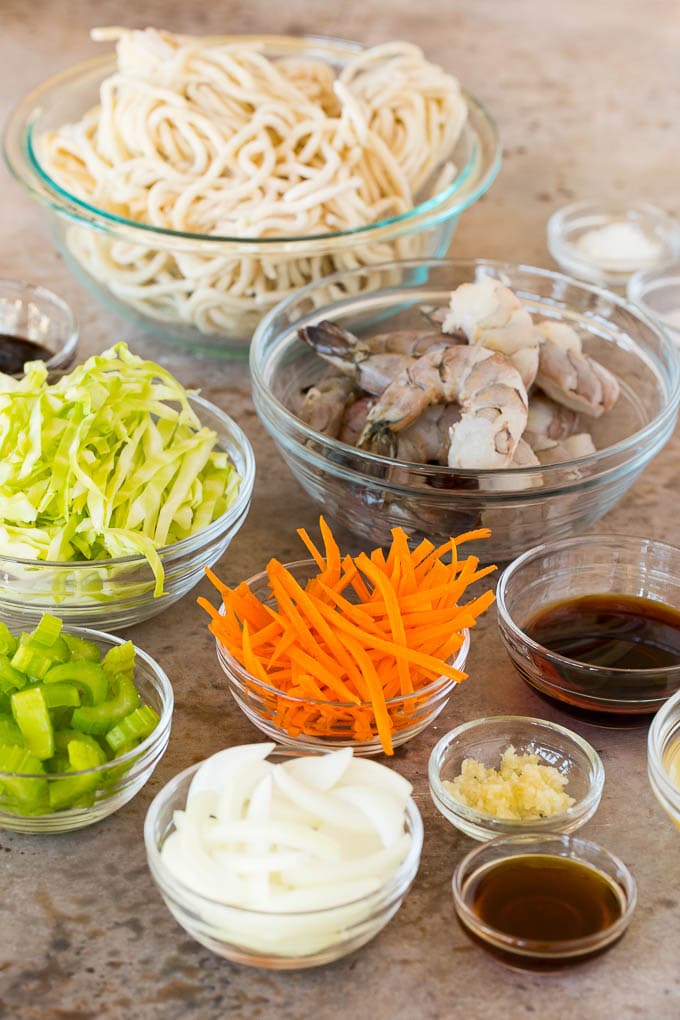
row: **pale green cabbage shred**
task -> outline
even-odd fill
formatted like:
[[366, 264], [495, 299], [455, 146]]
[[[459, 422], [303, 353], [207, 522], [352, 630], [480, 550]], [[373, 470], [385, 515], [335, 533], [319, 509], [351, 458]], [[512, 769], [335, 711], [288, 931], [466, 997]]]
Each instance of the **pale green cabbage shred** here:
[[188, 393], [168, 371], [131, 353], [123, 342], [91, 358], [51, 385], [44, 362], [28, 362], [20, 380], [0, 373], [0, 555], [49, 561], [102, 560], [141, 553], [149, 562], [155, 578], [154, 596], [163, 593], [164, 570], [157, 550], [204, 529], [235, 502], [241, 478], [225, 452], [216, 449], [217, 433], [202, 425], [189, 404]]

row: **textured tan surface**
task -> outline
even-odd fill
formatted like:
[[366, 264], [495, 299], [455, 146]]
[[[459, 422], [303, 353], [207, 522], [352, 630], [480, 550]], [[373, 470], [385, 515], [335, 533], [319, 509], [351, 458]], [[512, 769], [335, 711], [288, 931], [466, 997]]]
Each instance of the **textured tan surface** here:
[[[176, 772], [221, 746], [258, 737], [226, 697], [202, 615], [190, 597], [159, 619], [129, 634], [162, 662], [176, 687], [176, 716], [169, 751], [151, 781], [135, 801], [109, 820], [79, 834], [40, 839], [0, 834], [0, 1017], [40, 1020], [229, 1018], [299, 1020], [304, 1017], [409, 1020], [563, 1018], [672, 1020], [680, 1015], [680, 837], [659, 809], [646, 783], [645, 728], [620, 731], [577, 725], [602, 754], [608, 775], [602, 805], [583, 833], [603, 843], [629, 863], [639, 882], [639, 907], [627, 937], [607, 955], [568, 973], [537, 977], [507, 970], [468, 942], [456, 924], [449, 891], [451, 871], [470, 844], [435, 813], [427, 794], [426, 763], [434, 739], [460, 720], [504, 712], [536, 714], [570, 724], [567, 716], [536, 698], [513, 673], [500, 645], [492, 615], [474, 636], [469, 682], [455, 694], [436, 726], [397, 754], [395, 765], [414, 782], [426, 829], [424, 855], [415, 886], [399, 914], [371, 945], [328, 969], [286, 975], [238, 969], [214, 957], [184, 935], [162, 904], [148, 874], [141, 836], [144, 814], [153, 794]], [[323, 32], [375, 42], [402, 37], [420, 43], [486, 103], [501, 124], [505, 159], [499, 179], [487, 197], [461, 219], [454, 252], [550, 265], [544, 242], [544, 224], [550, 211], [571, 198], [606, 196], [645, 197], [679, 214], [680, 11], [672, 0], [570, 0], [467, 0], [345, 0], [333, 3], [314, 0], [226, 0], [215, 4], [154, 0], [91, 2], [0, 0], [0, 92], [3, 114], [24, 92], [47, 75], [95, 52], [86, 35], [92, 23], [156, 24], [182, 31]], [[285, 471], [253, 412], [244, 368], [201, 363], [174, 353], [167, 361], [185, 384], [199, 385], [243, 424], [257, 449], [258, 477], [251, 515], [220, 567], [227, 581], [249, 576], [271, 553], [287, 559], [296, 552], [295, 525], [314, 523], [315, 510]], [[125, 325], [104, 313], [68, 274], [51, 248], [39, 212], [4, 173], [0, 190], [0, 276], [27, 278], [54, 287], [74, 303], [82, 328], [84, 355], [124, 336], [141, 352], [158, 357], [163, 350], [131, 335]], [[606, 530], [661, 536], [680, 543], [676, 438], [606, 521]]]

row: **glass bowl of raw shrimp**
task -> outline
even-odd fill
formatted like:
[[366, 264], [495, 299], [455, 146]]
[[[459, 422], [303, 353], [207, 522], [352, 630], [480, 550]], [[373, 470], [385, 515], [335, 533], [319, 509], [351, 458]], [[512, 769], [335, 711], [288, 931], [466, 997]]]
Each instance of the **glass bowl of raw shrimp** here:
[[[674, 345], [650, 317], [612, 293], [548, 270], [485, 260], [418, 259], [381, 266], [389, 283], [367, 294], [364, 268], [332, 275], [284, 300], [262, 320], [252, 340], [250, 359], [254, 404], [295, 478], [326, 514], [373, 544], [388, 544], [392, 527], [401, 526], [414, 541], [424, 536], [434, 541], [480, 527], [490, 527], [493, 536], [474, 550], [486, 559], [505, 563], [537, 544], [576, 533], [606, 514], [621, 498], [672, 435], [680, 401], [680, 365]], [[440, 395], [431, 375], [456, 379], [456, 359], [478, 359], [462, 335], [460, 324], [472, 331], [479, 288], [466, 292], [473, 300], [458, 309], [453, 337], [443, 335], [451, 292], [465, 282], [491, 287], [487, 277], [513, 292], [539, 335], [540, 385], [527, 377], [523, 401], [517, 399], [526, 368], [524, 349], [508, 368], [507, 355], [484, 362], [485, 379], [499, 407], [492, 413], [453, 386]], [[407, 380], [424, 349], [429, 363], [426, 406]], [[556, 350], [564, 334], [579, 350], [573, 355]], [[463, 352], [448, 352], [445, 372], [434, 350], [459, 346]], [[352, 444], [372, 432], [370, 449]], [[394, 435], [395, 418], [411, 422]], [[333, 300], [319, 306], [319, 288]], [[396, 399], [385, 409], [389, 383]], [[576, 388], [578, 400], [562, 397]], [[373, 342], [390, 334], [390, 343]], [[395, 379], [394, 353], [401, 383]]]

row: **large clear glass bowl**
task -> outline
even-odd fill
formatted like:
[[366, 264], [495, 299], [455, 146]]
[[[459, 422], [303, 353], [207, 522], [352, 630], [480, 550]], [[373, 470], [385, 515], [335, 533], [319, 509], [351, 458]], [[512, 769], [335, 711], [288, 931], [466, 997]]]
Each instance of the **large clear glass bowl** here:
[[192, 536], [158, 550], [164, 571], [164, 587], [161, 596], [154, 596], [155, 578], [149, 563], [143, 555], [133, 555], [106, 560], [58, 562], [26, 559], [0, 554], [0, 618], [11, 627], [27, 629], [35, 626], [45, 612], [57, 613], [67, 624], [105, 627], [111, 631], [136, 624], [161, 612], [193, 588], [203, 578], [205, 567], [214, 564], [223, 554], [245, 521], [249, 510], [255, 474], [254, 454], [249, 441], [238, 425], [215, 405], [197, 395], [190, 395], [190, 401], [202, 424], [217, 432], [219, 449], [226, 452], [241, 477], [237, 498], [232, 506], [208, 526]]
[[[416, 206], [404, 214], [358, 228], [323, 235], [270, 238], [249, 238], [193, 234], [156, 228], [121, 218], [95, 207], [62, 189], [43, 167], [35, 148], [39, 134], [78, 120], [98, 102], [99, 84], [115, 70], [115, 57], [110, 54], [76, 66], [49, 79], [26, 96], [8, 119], [4, 142], [5, 158], [11, 172], [48, 211], [54, 242], [72, 271], [98, 298], [115, 311], [165, 339], [223, 354], [244, 353], [257, 322], [280, 298], [281, 292], [256, 300], [237, 288], [217, 287], [209, 293], [187, 287], [184, 269], [195, 260], [221, 260], [225, 280], [247, 259], [274, 275], [285, 265], [289, 276], [289, 292], [336, 270], [365, 263], [371, 266], [396, 258], [446, 254], [460, 213], [486, 192], [499, 170], [501, 151], [495, 125], [481, 104], [467, 93], [468, 121], [458, 142], [418, 196]], [[223, 42], [260, 42], [267, 57], [313, 57], [339, 68], [364, 48], [358, 43], [329, 38], [274, 36], [228, 36]], [[435, 183], [448, 160], [458, 169], [454, 180], [442, 189]], [[372, 267], [361, 283], [365, 287], [378, 287], [390, 278]], [[162, 269], [140, 270], [139, 259], [148, 267], [162, 262]], [[184, 297], [180, 308], [172, 298], [179, 288]]]
[[[136, 647], [134, 680], [142, 702], [154, 709], [160, 718], [153, 732], [134, 749], [106, 763], [85, 771], [35, 776], [0, 772], [0, 829], [37, 834], [52, 834], [71, 831], [94, 824], [116, 811], [132, 799], [147, 782], [166, 750], [170, 735], [174, 700], [172, 686], [165, 672], [150, 655]], [[46, 782], [48, 786], [71, 777], [91, 777], [96, 784], [92, 804], [41, 813], [32, 813], [21, 806], [11, 794], [11, 785], [3, 786], [3, 779], [33, 779]], [[66, 633], [98, 644], [103, 656], [111, 648], [122, 645], [123, 639], [100, 631], [77, 627], [67, 627]]]
[[[177, 879], [166, 866], [161, 851], [165, 841], [175, 827], [174, 812], [184, 809], [189, 788], [201, 762], [171, 779], [152, 802], [145, 821], [144, 834], [149, 868], [168, 908], [180, 925], [198, 942], [229, 961], [266, 969], [285, 970], [310, 968], [337, 960], [370, 941], [388, 923], [398, 910], [417, 873], [423, 841], [423, 827], [420, 814], [413, 799], [409, 798], [406, 809], [405, 830], [411, 837], [411, 846], [405, 859], [376, 891], [360, 899], [335, 907], [313, 911], [277, 913], [234, 906], [198, 893]], [[278, 750], [267, 757], [276, 763], [298, 756], [292, 751]]]
[[[568, 536], [597, 520], [616, 504], [673, 433], [680, 399], [680, 362], [671, 341], [650, 319], [614, 294], [543, 269], [483, 260], [424, 260], [397, 262], [381, 268], [391, 282], [367, 294], [365, 269], [339, 274], [304, 289], [282, 303], [263, 320], [253, 338], [250, 359], [254, 404], [295, 478], [328, 515], [374, 545], [389, 544], [391, 528], [401, 525], [414, 540], [423, 536], [435, 541], [481, 526], [490, 527], [493, 538], [469, 548], [488, 561], [506, 562], [541, 541]], [[583, 349], [617, 375], [622, 393], [614, 408], [591, 425], [597, 453], [569, 462], [520, 470], [464, 470], [393, 460], [355, 448], [314, 431], [294, 414], [303, 390], [333, 372], [328, 365], [296, 337], [298, 328], [328, 318], [361, 336], [393, 329], [421, 328], [426, 323], [422, 311], [446, 304], [452, 288], [490, 274], [514, 290], [534, 316], [571, 324], [582, 335]], [[320, 293], [328, 302], [319, 309]]]

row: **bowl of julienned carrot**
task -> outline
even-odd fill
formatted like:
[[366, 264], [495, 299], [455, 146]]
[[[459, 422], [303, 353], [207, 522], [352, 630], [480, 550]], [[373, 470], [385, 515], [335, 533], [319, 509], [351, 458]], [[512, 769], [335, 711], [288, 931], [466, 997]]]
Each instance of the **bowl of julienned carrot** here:
[[496, 568], [480, 565], [476, 556], [461, 557], [459, 547], [466, 541], [487, 537], [487, 530], [466, 533], [437, 546], [426, 540], [412, 548], [403, 529], [395, 528], [389, 549], [343, 556], [330, 528], [321, 517], [322, 552], [303, 529], [297, 531], [311, 558], [287, 564], [271, 559], [266, 570], [233, 588], [222, 583], [211, 570], [207, 574], [223, 598], [219, 610], [204, 598], [197, 601], [211, 616], [209, 627], [216, 639], [218, 657], [235, 701], [258, 728], [282, 744], [306, 750], [352, 746], [357, 754], [389, 753], [427, 727], [443, 709], [456, 685], [466, 678], [464, 668], [470, 642], [469, 629], [495, 599], [487, 589], [462, 602], [465, 592]]

